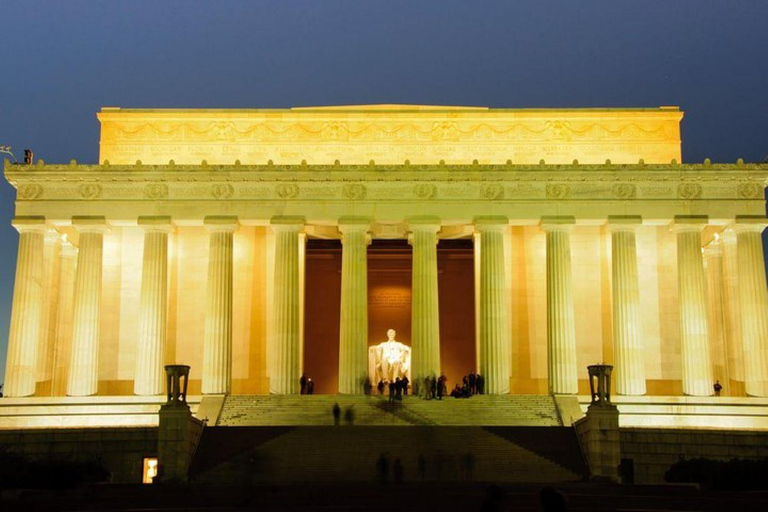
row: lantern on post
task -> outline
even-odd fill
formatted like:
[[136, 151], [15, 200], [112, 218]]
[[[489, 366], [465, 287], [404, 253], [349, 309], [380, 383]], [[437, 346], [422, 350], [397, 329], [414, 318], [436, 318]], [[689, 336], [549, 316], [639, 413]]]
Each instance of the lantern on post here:
[[188, 379], [190, 366], [184, 365], [166, 365], [165, 368], [167, 380], [167, 400], [166, 405], [186, 405], [186, 401], [188, 385]]
[[613, 366], [606, 364], [596, 364], [588, 366], [589, 380], [591, 395], [591, 401], [592, 405], [597, 404], [599, 405], [611, 403], [611, 375]]

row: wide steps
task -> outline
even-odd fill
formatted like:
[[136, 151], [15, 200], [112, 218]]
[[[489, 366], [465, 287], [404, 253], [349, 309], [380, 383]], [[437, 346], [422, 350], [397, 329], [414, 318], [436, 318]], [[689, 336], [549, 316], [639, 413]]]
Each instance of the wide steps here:
[[379, 396], [310, 395], [296, 396], [237, 395], [227, 396], [217, 426], [321, 426], [334, 425], [332, 410], [334, 404], [338, 403], [342, 411], [342, 423], [345, 423], [345, 413], [350, 407], [354, 412], [354, 424], [397, 426], [420, 425], [474, 426], [562, 426], [552, 397], [545, 395], [486, 395], [463, 399], [424, 400], [418, 397], [409, 396], [393, 405], [388, 403], [388, 398]]
[[[393, 465], [397, 459], [403, 467], [403, 480], [511, 482], [557, 482], [581, 479], [578, 468], [567, 468], [535, 452], [535, 446], [525, 446], [515, 442], [515, 434], [500, 435], [479, 427], [434, 427], [416, 426], [406, 429], [381, 426], [341, 426], [337, 427], [307, 427], [285, 428], [281, 434], [274, 430], [265, 435], [262, 428], [215, 428], [207, 430], [204, 436], [216, 435], [218, 431], [233, 431], [233, 438], [240, 437], [241, 446], [230, 451], [237, 454], [222, 463], [198, 471], [198, 481], [211, 483], [238, 482], [311, 482], [372, 481], [378, 478], [377, 462], [383, 454], [389, 465], [388, 478], [393, 479]], [[543, 432], [535, 444], [545, 447], [555, 444], [548, 439], [561, 440], [563, 427], [558, 427], [554, 437]], [[253, 432], [254, 442], [251, 446], [243, 442], [247, 432]], [[568, 449], [580, 456], [573, 435]], [[226, 440], [221, 436], [222, 441], [209, 443], [221, 449]]]

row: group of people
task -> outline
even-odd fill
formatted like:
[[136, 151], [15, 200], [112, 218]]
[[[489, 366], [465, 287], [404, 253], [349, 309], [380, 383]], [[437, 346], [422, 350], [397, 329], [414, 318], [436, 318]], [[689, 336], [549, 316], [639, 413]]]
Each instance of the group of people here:
[[402, 400], [403, 395], [407, 396], [410, 382], [406, 375], [401, 378], [399, 376], [392, 382], [380, 380], [377, 386], [378, 395], [384, 395], [385, 388], [388, 390], [389, 398], [389, 402], [393, 403], [397, 400]]
[[484, 394], [485, 388], [484, 390], [485, 383], [484, 378], [481, 374], [471, 371], [469, 374], [464, 376], [462, 380], [462, 384], [456, 384], [455, 388], [451, 391], [451, 396], [455, 398], [468, 398], [473, 395]]
[[303, 373], [300, 379], [300, 394], [304, 395], [305, 393], [310, 395], [314, 394], [314, 387], [315, 385], [312, 379], [307, 377], [306, 373]]

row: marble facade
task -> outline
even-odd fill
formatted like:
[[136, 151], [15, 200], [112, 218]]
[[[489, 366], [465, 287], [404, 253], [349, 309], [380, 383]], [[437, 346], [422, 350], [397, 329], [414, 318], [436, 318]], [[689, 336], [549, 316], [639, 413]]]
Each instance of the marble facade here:
[[5, 164], [5, 177], [17, 190], [15, 225], [20, 239], [5, 384], [6, 396], [156, 395], [162, 393], [163, 364], [191, 365], [190, 393], [297, 393], [304, 354], [304, 247], [308, 238], [342, 240], [339, 393], [360, 393], [359, 376], [366, 372], [367, 348], [380, 340], [367, 339], [366, 249], [369, 239], [408, 239], [413, 251], [411, 348], [413, 374], [440, 372], [440, 338], [435, 247], [440, 239], [473, 238], [475, 255], [475, 312], [477, 362], [489, 392], [573, 394], [586, 391], [586, 365], [604, 361], [615, 366], [617, 393], [629, 395], [709, 395], [715, 378], [733, 395], [768, 396], [768, 300], [760, 234], [766, 224], [764, 191], [768, 164], [682, 164], [678, 108], [523, 110], [385, 105], [250, 111], [102, 109], [101, 152], [98, 165]]

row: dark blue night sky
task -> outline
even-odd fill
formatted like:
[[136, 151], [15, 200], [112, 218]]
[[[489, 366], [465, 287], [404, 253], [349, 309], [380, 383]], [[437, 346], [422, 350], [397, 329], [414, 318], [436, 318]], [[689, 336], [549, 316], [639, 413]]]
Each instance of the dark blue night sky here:
[[[479, 105], [494, 107], [646, 107], [677, 104], [687, 113], [683, 122], [683, 161], [696, 162], [708, 156], [715, 161], [762, 161], [768, 154], [768, 1], [708, 1], [464, 1], [210, 1], [55, 2], [2, 0], [0, 7], [0, 145], [12, 145], [18, 158], [27, 146], [48, 163], [96, 162], [98, 151], [98, 124], [94, 114], [104, 105], [128, 107], [288, 107], [298, 105], [400, 103]], [[10, 226], [14, 194], [4, 179], [0, 185], [0, 378], [2, 382], [18, 236]]]

